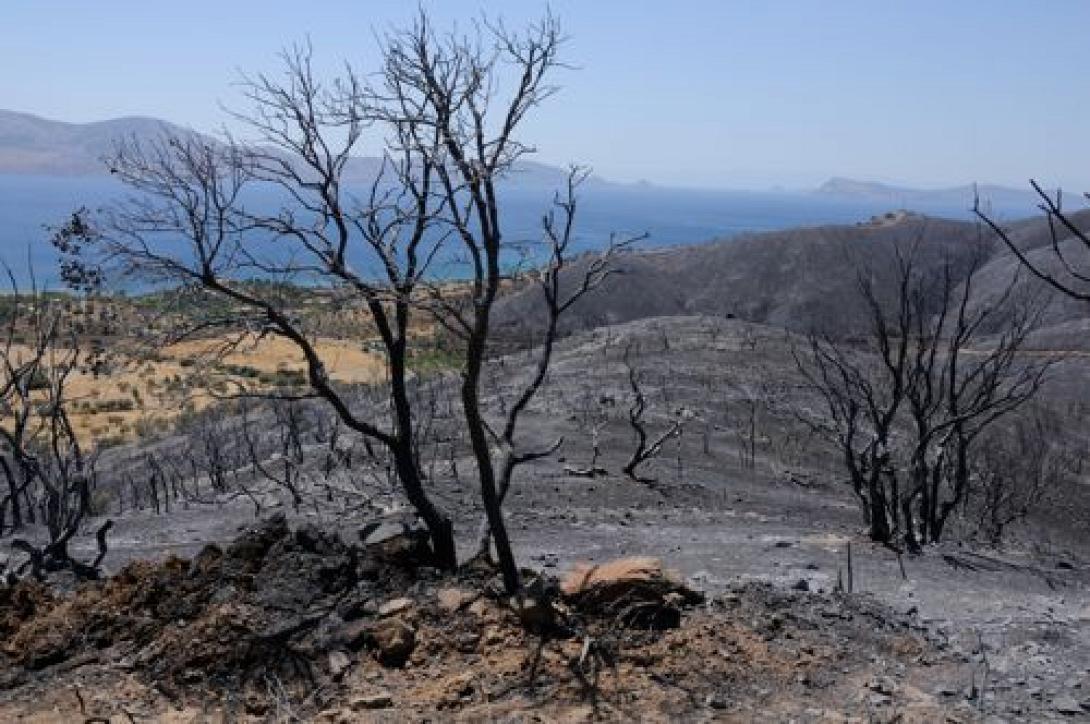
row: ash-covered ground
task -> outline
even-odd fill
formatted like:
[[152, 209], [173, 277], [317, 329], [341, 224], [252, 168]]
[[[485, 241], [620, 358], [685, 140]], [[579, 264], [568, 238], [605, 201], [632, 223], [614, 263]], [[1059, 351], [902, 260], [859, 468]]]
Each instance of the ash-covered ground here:
[[[948, 542], [911, 556], [869, 543], [864, 534], [860, 513], [828, 444], [813, 435], [791, 410], [805, 401], [791, 353], [793, 339], [781, 330], [711, 317], [654, 318], [579, 334], [561, 343], [546, 386], [521, 426], [523, 441], [543, 446], [563, 437], [558, 454], [521, 469], [505, 504], [511, 533], [521, 564], [559, 575], [580, 560], [601, 562], [621, 556], [657, 555], [720, 605], [746, 608], [752, 596], [791, 598], [789, 610], [810, 617], [809, 627], [845, 614], [857, 624], [829, 627], [822, 644], [856, 651], [893, 685], [862, 676], [852, 680], [859, 696], [843, 700], [842, 712], [815, 687], [801, 685], [789, 693], [815, 705], [784, 708], [783, 716], [818, 721], [835, 713], [890, 720], [907, 705], [893, 694], [899, 675], [955, 720], [1080, 720], [1090, 716], [1090, 486], [1075, 480], [1011, 533], [1002, 549], [987, 548], [969, 536], [971, 521], [956, 521]], [[372, 465], [329, 466], [329, 443], [306, 443], [304, 464], [292, 472], [300, 499], [240, 464], [230, 490], [215, 492], [195, 480], [192, 494], [170, 502], [170, 511], [106, 504], [114, 522], [105, 569], [116, 572], [131, 560], [194, 556], [208, 543], [226, 544], [261, 518], [280, 513], [293, 525], [311, 524], [353, 543], [375, 520], [400, 521], [406, 509], [390, 479]], [[458, 445], [455, 421], [438, 393], [433, 424], [439, 431], [430, 469], [436, 498], [454, 516], [465, 556], [472, 555], [480, 518], [470, 459]], [[686, 423], [635, 481], [620, 473], [635, 443], [626, 415], [632, 399], [625, 353], [648, 399], [648, 431], [654, 436], [682, 417]], [[925, 638], [929, 648], [914, 658], [910, 677], [902, 660], [862, 638], [868, 616], [830, 603], [847, 584], [851, 547], [851, 598]], [[746, 721], [782, 702], [783, 692], [758, 679], [744, 683], [746, 708], [731, 712], [705, 696], [686, 712], [691, 718], [732, 717]], [[500, 393], [489, 401], [493, 411], [502, 410], [502, 398], [528, 371], [529, 352], [519, 352], [493, 362], [488, 379]], [[1049, 393], [1060, 399], [1086, 387], [1087, 361], [1075, 357], [1060, 365]], [[116, 465], [137, 465], [148, 448], [112, 450]], [[72, 545], [77, 555], [93, 558], [92, 534]], [[755, 628], [766, 625], [771, 607], [754, 605]], [[337, 445], [350, 450], [355, 443], [344, 433]], [[175, 438], [156, 443], [164, 450], [181, 444]], [[932, 654], [940, 665], [920, 676]], [[846, 674], [835, 683], [840, 693], [850, 678]], [[267, 465], [279, 471], [274, 453]], [[88, 533], [101, 521], [88, 520]]]

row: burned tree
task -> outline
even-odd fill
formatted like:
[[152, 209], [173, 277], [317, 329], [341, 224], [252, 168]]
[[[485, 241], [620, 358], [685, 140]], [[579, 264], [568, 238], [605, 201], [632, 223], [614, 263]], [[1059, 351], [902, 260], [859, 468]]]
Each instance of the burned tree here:
[[243, 406], [243, 423], [241, 427], [241, 435], [245, 443], [247, 463], [258, 475], [290, 494], [293, 508], [298, 511], [304, 501], [302, 493], [303, 475], [302, 471], [305, 461], [303, 411], [299, 402], [292, 400], [272, 400], [270, 404], [272, 421], [261, 420], [266, 431], [264, 435], [254, 431], [255, 424], [250, 420], [247, 407]]
[[628, 410], [628, 422], [634, 433], [636, 440], [636, 446], [631, 456], [622, 469], [625, 475], [634, 480], [645, 482], [650, 482], [647, 478], [639, 476], [637, 469], [646, 462], [659, 456], [664, 446], [669, 440], [679, 436], [683, 428], [684, 421], [680, 416], [672, 422], [670, 426], [653, 439], [649, 435], [644, 417], [647, 407], [647, 401], [642, 389], [640, 374], [631, 362], [631, 344], [625, 349], [624, 360], [629, 384], [632, 394], [632, 403]]
[[[585, 174], [575, 170], [542, 224], [545, 269], [540, 278], [549, 321], [535, 374], [498, 423], [482, 407], [482, 372], [488, 355], [492, 313], [515, 245], [504, 236], [502, 182], [532, 148], [518, 138], [525, 118], [557, 90], [551, 83], [564, 37], [551, 15], [521, 33], [485, 23], [471, 37], [436, 33], [423, 12], [411, 27], [384, 38], [380, 71], [368, 81], [350, 69], [327, 85], [314, 75], [309, 46], [285, 53], [283, 78], [261, 75], [244, 80], [244, 91], [253, 108], [235, 116], [257, 139], [253, 145], [186, 134], [170, 135], [156, 142], [124, 142], [110, 162], [111, 171], [138, 195], [101, 215], [83, 238], [113, 269], [220, 301], [172, 337], [213, 332], [231, 334], [229, 346], [270, 334], [289, 340], [304, 356], [309, 393], [331, 405], [345, 427], [388, 452], [403, 493], [428, 528], [436, 562], [448, 570], [457, 564], [452, 522], [430, 494], [419, 456], [417, 413], [411, 397], [409, 362], [419, 319], [427, 314], [460, 339], [462, 416], [477, 468], [481, 499], [508, 590], [519, 587], [517, 569], [503, 523], [502, 504], [514, 467], [553, 449], [520, 451], [515, 440], [517, 421], [545, 379], [559, 315], [605, 276], [609, 254], [591, 264], [573, 290], [561, 285], [561, 273], [568, 265], [576, 205], [575, 191]], [[367, 317], [359, 336], [374, 337], [385, 364], [384, 404], [358, 406], [331, 377], [316, 340], [320, 331], [292, 304], [297, 295], [310, 293], [341, 307], [360, 308]], [[361, 194], [353, 193], [352, 180], [365, 139], [382, 149], [382, 157]], [[271, 212], [248, 200], [251, 189], [271, 190], [281, 203]]]
[[[97, 449], [86, 449], [77, 436], [69, 416], [71, 379], [93, 361], [82, 349], [63, 308], [62, 300], [39, 290], [33, 282], [29, 293], [21, 293], [10, 271], [12, 293], [4, 299], [4, 335], [0, 350], [0, 466], [7, 489], [0, 503], [0, 535], [18, 533], [27, 523], [45, 527], [46, 543], [39, 547], [22, 538], [13, 539], [12, 547], [27, 553], [35, 576], [49, 570], [70, 568], [83, 575], [94, 575], [101, 555], [92, 567], [75, 560], [69, 554], [69, 545], [92, 510], [92, 493], [96, 484]], [[100, 547], [105, 553], [107, 523], [100, 534]]]
[[913, 358], [906, 390], [914, 430], [910, 489], [904, 508], [906, 539], [911, 548], [917, 546], [916, 530], [911, 513], [911, 505], [918, 505], [918, 542], [938, 542], [952, 512], [965, 503], [971, 484], [971, 459], [979, 437], [1000, 420], [1031, 400], [1037, 394], [1052, 360], [1033, 360], [1020, 354], [1030, 333], [1038, 327], [1044, 307], [1038, 297], [1021, 293], [1016, 277], [995, 301], [973, 304], [975, 274], [983, 262], [983, 253], [972, 257], [958, 289], [953, 283], [950, 265], [943, 266], [938, 295], [939, 307], [929, 326], [917, 313], [913, 338]]
[[[1079, 301], [1090, 302], [1090, 267], [1085, 257], [1090, 254], [1090, 237], [1085, 220], [1076, 219], [1075, 215], [1064, 209], [1064, 196], [1058, 189], [1053, 196], [1032, 179], [1030, 183], [1040, 202], [1038, 205], [1048, 223], [1050, 246], [1053, 264], [1034, 261], [1005, 228], [986, 211], [978, 195], [975, 200], [973, 209], [974, 213], [1012, 253], [1023, 267], [1035, 277], [1062, 294]], [[1090, 200], [1090, 192], [1085, 197]]]
[[836, 444], [849, 477], [850, 485], [859, 502], [872, 540], [890, 542], [894, 533], [891, 518], [896, 515], [897, 479], [890, 465], [889, 452], [895, 422], [904, 399], [903, 386], [904, 354], [891, 350], [883, 351], [882, 370], [865, 352], [842, 346], [828, 336], [810, 335], [807, 349], [803, 352], [795, 351], [798, 366], [808, 385], [821, 399], [824, 415], [807, 416], [803, 418]]
[[[611, 262], [615, 255], [642, 239], [644, 235], [623, 237], [612, 236], [603, 252], [583, 261], [578, 268], [571, 264], [571, 247], [577, 208], [577, 188], [588, 176], [586, 169], [573, 168], [569, 171], [566, 189], [555, 196], [552, 209], [542, 217], [541, 225], [547, 258], [537, 271], [534, 286], [540, 295], [544, 326], [540, 347], [536, 349], [537, 358], [528, 380], [515, 391], [513, 402], [503, 404], [499, 426], [490, 425], [482, 416], [479, 421], [489, 438], [500, 450], [495, 460], [489, 445], [482, 449], [473, 444], [478, 470], [493, 468], [485, 477], [494, 477], [497, 487], [496, 506], [503, 506], [517, 467], [552, 454], [563, 444], [560, 438], [547, 447], [534, 450], [522, 450], [515, 439], [519, 421], [545, 382], [559, 332], [559, 324], [562, 318], [575, 304], [597, 288], [613, 272]], [[483, 323], [475, 312], [476, 319], [471, 325], [466, 315], [458, 315], [455, 330], [475, 329]], [[491, 531], [494, 515], [490, 514], [486, 523]], [[473, 349], [472, 332], [467, 338], [468, 348]], [[470, 440], [474, 439], [473, 424], [469, 424]], [[488, 545], [483, 534], [481, 541], [482, 550]], [[462, 397], [464, 407], [467, 398], [464, 385]], [[475, 415], [467, 414], [466, 421], [475, 419]], [[475, 398], [479, 407], [479, 391]]]
[[595, 477], [608, 474], [607, 470], [599, 465], [599, 459], [601, 454], [600, 439], [602, 431], [610, 421], [608, 407], [614, 404], [613, 396], [601, 395], [597, 389], [585, 384], [580, 391], [577, 402], [577, 410], [573, 417], [577, 424], [581, 435], [589, 436], [591, 454], [589, 463], [585, 466], [566, 465], [564, 469], [565, 473], [580, 477]]
[[1078, 458], [1064, 443], [1065, 425], [1059, 416], [1036, 405], [1029, 414], [1022, 416], [1011, 425], [998, 427], [986, 433], [969, 461], [972, 477], [968, 495], [969, 519], [986, 542], [993, 547], [1001, 547], [1009, 527], [1026, 519], [1037, 506], [1058, 492], [1064, 480], [1074, 477]]
[[985, 302], [974, 298], [974, 278], [986, 257], [984, 245], [960, 264], [947, 258], [936, 273], [917, 265], [917, 244], [908, 250], [894, 249], [895, 292], [884, 296], [871, 270], [860, 270], [858, 288], [871, 323], [861, 344], [853, 344], [824, 335], [811, 335], [805, 352], [795, 351], [799, 370], [822, 403], [825, 415], [807, 414], [808, 421], [836, 442], [855, 494], [859, 498], [871, 539], [891, 545], [899, 536], [911, 551], [940, 540], [951, 513], [964, 505], [970, 490], [973, 454], [983, 433], [1035, 396], [1051, 363], [1019, 355], [1029, 333], [1037, 327], [1043, 307], [1037, 299], [1021, 296], [1015, 279], [995, 301]]

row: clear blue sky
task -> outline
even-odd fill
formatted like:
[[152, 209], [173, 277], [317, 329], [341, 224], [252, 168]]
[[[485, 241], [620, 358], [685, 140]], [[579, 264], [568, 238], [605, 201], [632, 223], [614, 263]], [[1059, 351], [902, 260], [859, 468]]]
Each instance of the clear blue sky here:
[[[528, 132], [546, 162], [586, 162], [608, 178], [723, 188], [813, 185], [834, 174], [932, 187], [976, 181], [1023, 185], [1030, 176], [1075, 190], [1090, 190], [1090, 0], [940, 0], [555, 0], [550, 4], [572, 37], [566, 58], [581, 69], [563, 74], [564, 91], [536, 116]], [[236, 104], [236, 72], [274, 69], [277, 49], [310, 35], [323, 64], [349, 60], [365, 69], [375, 66], [373, 31], [409, 20], [417, 2], [388, 0], [154, 0], [4, 0], [0, 13], [0, 106], [73, 122], [127, 115], [151, 115], [209, 131], [224, 121], [218, 103]], [[444, 22], [486, 12], [515, 24], [542, 11], [546, 4], [534, 1], [428, 0], [423, 4]]]

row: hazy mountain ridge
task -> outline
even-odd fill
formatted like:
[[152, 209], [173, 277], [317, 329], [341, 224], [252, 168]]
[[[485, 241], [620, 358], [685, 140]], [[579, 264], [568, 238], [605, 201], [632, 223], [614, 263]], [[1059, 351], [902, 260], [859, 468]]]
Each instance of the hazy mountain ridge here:
[[[102, 160], [112, 152], [117, 141], [125, 138], [150, 139], [165, 133], [199, 133], [158, 118], [135, 116], [83, 123], [62, 122], [23, 112], [0, 109], [0, 174], [28, 174], [64, 176], [103, 175], [108, 172]], [[885, 203], [892, 207], [910, 207], [915, 203], [971, 206], [975, 189], [984, 200], [1000, 205], [1023, 205], [1034, 200], [1030, 191], [987, 184], [976, 186], [968, 185], [935, 190], [917, 189], [835, 176], [813, 191], [817, 196], [864, 199]], [[568, 170], [559, 166], [523, 159], [512, 174], [512, 182], [525, 187], [558, 187], [564, 184]], [[372, 180], [380, 165], [378, 157], [360, 156], [352, 159], [346, 169], [346, 180], [362, 182]], [[624, 188], [648, 188], [652, 185], [644, 181], [631, 184], [610, 181], [593, 175], [588, 181], [591, 185]]]
[[1027, 204], [1036, 204], [1036, 195], [1029, 187], [1021, 189], [992, 184], [971, 184], [935, 189], [921, 189], [842, 177], [833, 177], [814, 190], [814, 194], [828, 197], [849, 198], [861, 198], [885, 202], [893, 207], [910, 208], [915, 204], [930, 203], [961, 204], [968, 208], [973, 205], [974, 199], [978, 195], [984, 205], [993, 204], [1000, 206]]
[[46, 119], [26, 113], [0, 110], [0, 173], [55, 175], [81, 175], [104, 174], [108, 171], [101, 159], [111, 152], [119, 138], [149, 138], [166, 132], [185, 133], [185, 129], [162, 120], [145, 117], [127, 117], [88, 123], [70, 123]]
[[[108, 170], [103, 160], [113, 152], [118, 141], [125, 139], [150, 140], [166, 134], [198, 134], [198, 132], [160, 119], [145, 117], [126, 117], [86, 123], [71, 123], [52, 120], [26, 113], [0, 109], [0, 174], [58, 176], [90, 176], [107, 174]], [[523, 187], [561, 187], [566, 181], [567, 169], [523, 159], [512, 172], [511, 181]], [[381, 159], [371, 156], [359, 156], [351, 159], [345, 169], [345, 179], [354, 182], [371, 182], [380, 169]], [[617, 185], [597, 177], [593, 176], [587, 181], [593, 185]]]

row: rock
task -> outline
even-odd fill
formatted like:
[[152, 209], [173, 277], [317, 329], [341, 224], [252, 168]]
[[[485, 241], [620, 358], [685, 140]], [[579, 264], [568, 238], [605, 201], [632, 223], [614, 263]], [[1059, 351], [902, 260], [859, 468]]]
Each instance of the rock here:
[[413, 607], [414, 603], [412, 599], [405, 597], [401, 597], [388, 601], [380, 606], [378, 610], [378, 615], [382, 618], [390, 617], [407, 611]]
[[455, 703], [473, 696], [477, 686], [475, 673], [471, 672], [466, 672], [449, 680], [445, 686], [445, 700], [451, 703]]
[[269, 699], [265, 696], [258, 695], [254, 693], [249, 693], [244, 700], [244, 706], [246, 713], [255, 716], [262, 717], [266, 715], [269, 709], [270, 704]]
[[1063, 694], [1056, 697], [1052, 702], [1054, 710], [1062, 714], [1071, 716], [1085, 713], [1084, 708], [1070, 695]]
[[373, 693], [354, 697], [349, 702], [349, 707], [352, 711], [357, 712], [371, 710], [385, 709], [393, 706], [393, 701], [391, 696], [386, 690]]
[[559, 556], [554, 553], [546, 553], [539, 556], [538, 559], [543, 567], [548, 568], [555, 568], [559, 563]]
[[498, 626], [489, 626], [484, 632], [480, 639], [480, 643], [486, 646], [495, 646], [505, 642], [506, 636], [503, 630]]
[[725, 697], [718, 693], [714, 693], [708, 695], [705, 699], [705, 706], [718, 710], [724, 710], [728, 708], [729, 702]]
[[364, 524], [358, 532], [361, 542], [366, 546], [374, 545], [417, 530], [422, 530], [421, 526], [415, 526], [411, 521], [403, 520], [390, 520], [380, 519]]
[[363, 527], [359, 532], [359, 536], [369, 557], [399, 566], [414, 568], [432, 563], [433, 556], [430, 547], [430, 538], [426, 530], [421, 527], [418, 522], [400, 521], [377, 521]]
[[888, 695], [876, 693], [870, 696], [868, 701], [872, 707], [881, 707], [890, 703], [891, 699]]
[[336, 680], [340, 679], [351, 665], [351, 661], [346, 653], [338, 650], [330, 652], [328, 656], [328, 664], [331, 676]]
[[476, 651], [481, 639], [481, 634], [472, 631], [461, 634], [456, 638], [455, 643], [458, 650], [463, 653], [472, 653]]
[[579, 562], [561, 583], [561, 591], [567, 598], [574, 598], [587, 593], [596, 588], [619, 585], [635, 582], [669, 580], [660, 560], [643, 556], [618, 559], [602, 564], [595, 565]]
[[468, 611], [478, 617], [484, 617], [489, 612], [490, 608], [488, 604], [484, 599], [479, 598], [468, 606]]
[[376, 656], [383, 665], [395, 667], [400, 667], [407, 661], [415, 648], [416, 640], [415, 631], [401, 619], [391, 618], [379, 622], [375, 627], [373, 633], [373, 641], [376, 648]]
[[874, 692], [887, 696], [892, 695], [896, 690], [896, 683], [889, 677], [882, 676], [871, 679], [867, 684], [867, 688]]
[[626, 625], [656, 628], [675, 628], [680, 620], [679, 608], [666, 599], [671, 594], [678, 594], [670, 599], [692, 606], [705, 600], [703, 594], [685, 585], [676, 573], [666, 570], [659, 559], [646, 557], [630, 557], [618, 559], [597, 565], [578, 563], [560, 584], [560, 591], [570, 603], [587, 612], [608, 611], [615, 614], [620, 603], [629, 609], [638, 620], [622, 620]]
[[810, 591], [810, 586], [808, 580], [804, 579], [799, 579], [792, 587], [792, 589], [798, 591]]
[[438, 603], [441, 610], [447, 612], [455, 612], [460, 610], [474, 600], [474, 595], [469, 592], [459, 588], [451, 587], [440, 589], [437, 593]]

